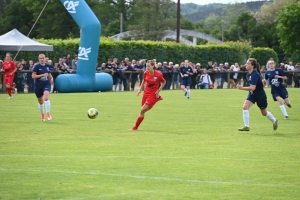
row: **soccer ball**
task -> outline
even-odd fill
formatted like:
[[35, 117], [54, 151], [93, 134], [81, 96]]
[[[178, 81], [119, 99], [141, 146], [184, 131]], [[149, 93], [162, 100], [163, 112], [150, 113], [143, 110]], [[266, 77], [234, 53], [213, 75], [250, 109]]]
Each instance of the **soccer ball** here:
[[98, 110], [95, 108], [90, 108], [87, 113], [88, 117], [91, 119], [95, 119], [98, 115]]

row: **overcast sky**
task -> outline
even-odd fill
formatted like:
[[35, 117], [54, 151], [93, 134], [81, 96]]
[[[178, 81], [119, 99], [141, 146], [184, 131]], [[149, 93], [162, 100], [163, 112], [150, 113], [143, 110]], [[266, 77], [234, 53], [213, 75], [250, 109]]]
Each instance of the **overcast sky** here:
[[[254, 0], [180, 0], [180, 1], [181, 4], [186, 3], [193, 3], [201, 5], [203, 5], [211, 3], [221, 3], [225, 4], [232, 3], [237, 3], [235, 2], [239, 3], [243, 2], [256, 1]], [[176, 2], [178, 1], [176, 0], [172, 0]]]

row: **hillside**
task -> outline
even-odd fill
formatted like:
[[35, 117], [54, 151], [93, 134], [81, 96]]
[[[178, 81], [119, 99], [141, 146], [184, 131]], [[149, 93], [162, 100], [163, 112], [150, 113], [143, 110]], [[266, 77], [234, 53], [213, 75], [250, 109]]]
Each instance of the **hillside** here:
[[[193, 22], [198, 22], [198, 21], [206, 19], [207, 16], [212, 13], [216, 15], [222, 16], [222, 9], [228, 4], [223, 4], [215, 3], [204, 5], [199, 5], [192, 3], [188, 3], [186, 4], [182, 4], [181, 7], [181, 14], [182, 14], [184, 18], [188, 19]], [[252, 1], [254, 2], [249, 2], [241, 3], [246, 5], [250, 12], [254, 12], [260, 9], [261, 6], [265, 3], [271, 1]]]

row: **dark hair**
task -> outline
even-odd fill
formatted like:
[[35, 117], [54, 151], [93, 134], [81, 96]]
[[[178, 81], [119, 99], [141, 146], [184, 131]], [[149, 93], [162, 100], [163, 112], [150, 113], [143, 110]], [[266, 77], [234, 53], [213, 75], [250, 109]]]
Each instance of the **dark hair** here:
[[260, 66], [256, 59], [254, 58], [250, 58], [248, 59], [251, 64], [252, 66], [253, 64], [253, 69], [257, 70], [259, 74], [261, 74], [260, 71]]
[[149, 63], [152, 67], [153, 65], [153, 69], [156, 69], [156, 64], [154, 60], [148, 60], [147, 63]]

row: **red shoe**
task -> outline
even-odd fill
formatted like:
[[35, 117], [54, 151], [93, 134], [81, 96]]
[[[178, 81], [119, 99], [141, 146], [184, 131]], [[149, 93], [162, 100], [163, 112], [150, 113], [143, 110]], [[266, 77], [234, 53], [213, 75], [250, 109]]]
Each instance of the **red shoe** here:
[[134, 127], [128, 130], [134, 131], [136, 131], [139, 130], [135, 127]]
[[50, 114], [51, 113], [47, 113], [47, 118], [48, 120], [52, 120], [52, 118]]
[[41, 114], [41, 120], [44, 121], [45, 121], [45, 115], [43, 114]]
[[158, 99], [159, 100], [163, 100], [163, 97], [159, 96]]

